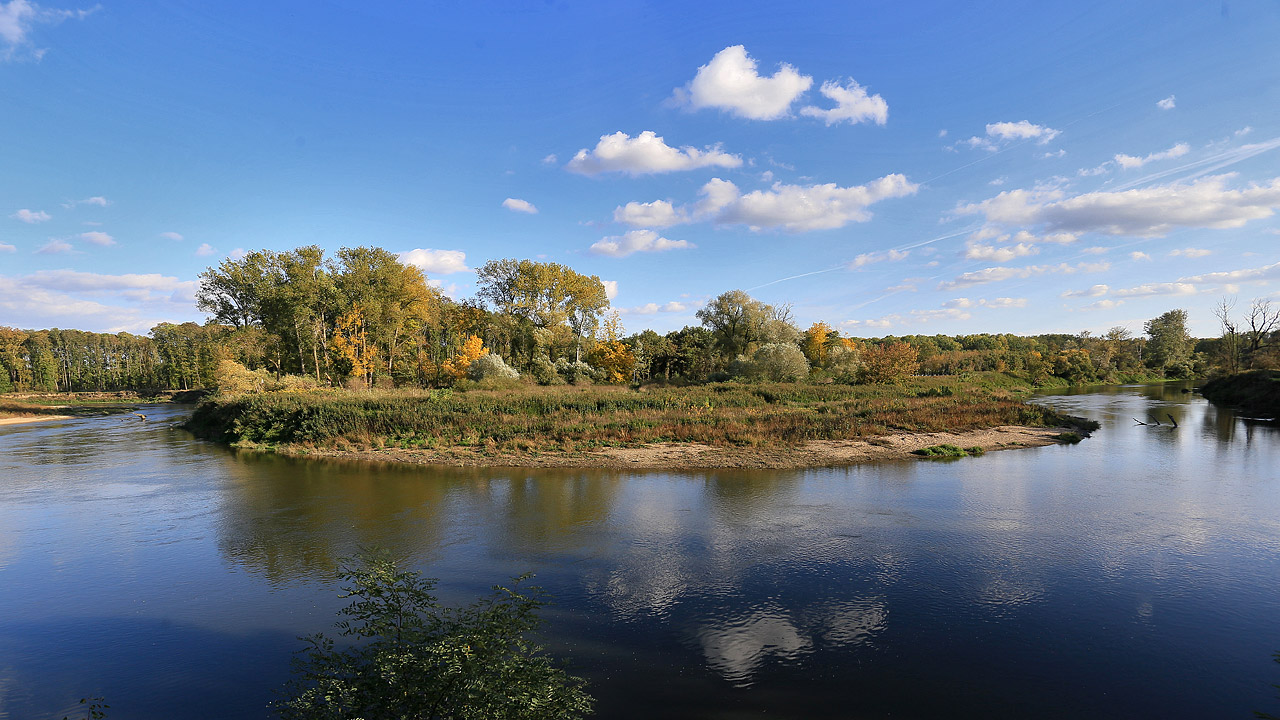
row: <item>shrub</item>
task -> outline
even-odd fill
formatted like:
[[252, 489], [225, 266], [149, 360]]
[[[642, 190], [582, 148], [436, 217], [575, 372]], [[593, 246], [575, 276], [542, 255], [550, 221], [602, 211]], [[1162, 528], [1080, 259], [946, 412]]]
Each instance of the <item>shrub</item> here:
[[225, 359], [220, 361], [215, 372], [215, 385], [219, 392], [230, 394], [253, 392], [263, 392], [272, 381], [271, 376], [263, 369], [252, 371], [236, 361]]
[[569, 384], [586, 384], [602, 379], [603, 373], [590, 365], [579, 360], [571, 362], [564, 357], [555, 362], [556, 372]]
[[899, 383], [917, 372], [919, 367], [918, 352], [915, 347], [903, 342], [896, 342], [873, 346], [862, 354], [863, 365], [860, 375], [861, 382], [874, 384], [885, 383]]
[[511, 588], [494, 587], [492, 595], [463, 608], [442, 607], [432, 593], [436, 581], [399, 568], [384, 555], [364, 558], [358, 565], [346, 560], [338, 573], [346, 583], [342, 596], [354, 601], [341, 611], [340, 633], [356, 641], [338, 651], [333, 640], [321, 634], [305, 638], [309, 646], [295, 662], [294, 677], [274, 706], [284, 720], [334, 720], [356, 718], [552, 719], [581, 718], [591, 712], [593, 701], [583, 688], [585, 683], [556, 666], [540, 647], [529, 643], [528, 636], [538, 625], [537, 610], [546, 603], [539, 588], [521, 588], [525, 575], [515, 579]]
[[513, 380], [518, 379], [519, 373], [507, 365], [499, 355], [490, 353], [479, 357], [473, 360], [468, 368], [467, 373], [469, 379], [477, 382], [488, 379], [508, 379]]
[[790, 343], [770, 343], [762, 346], [753, 354], [748, 372], [748, 377], [775, 382], [796, 382], [807, 377], [809, 372], [809, 363], [800, 348]]
[[954, 458], [974, 456], [982, 456], [986, 451], [981, 446], [975, 446], [963, 449], [957, 446], [950, 444], [941, 444], [918, 449], [912, 451], [913, 454], [929, 458]]

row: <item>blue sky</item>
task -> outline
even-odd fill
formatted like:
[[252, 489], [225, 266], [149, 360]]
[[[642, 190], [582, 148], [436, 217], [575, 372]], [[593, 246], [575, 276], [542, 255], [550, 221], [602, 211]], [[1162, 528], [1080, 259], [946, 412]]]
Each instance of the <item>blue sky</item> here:
[[738, 287], [769, 303], [791, 303], [800, 326], [822, 319], [849, 335], [1103, 331], [1118, 324], [1140, 334], [1143, 321], [1177, 306], [1189, 310], [1196, 334], [1217, 334], [1211, 309], [1223, 296], [1278, 297], [1280, 266], [1280, 6], [1273, 2], [989, 3], [460, 3], [454, 8], [405, 3], [36, 3], [0, 1], [0, 325], [145, 332], [158, 321], [202, 320], [191, 299], [201, 270], [246, 249], [375, 245], [400, 252], [455, 298], [474, 294], [474, 268], [502, 256], [557, 261], [605, 279], [628, 330], [680, 328], [707, 298]]

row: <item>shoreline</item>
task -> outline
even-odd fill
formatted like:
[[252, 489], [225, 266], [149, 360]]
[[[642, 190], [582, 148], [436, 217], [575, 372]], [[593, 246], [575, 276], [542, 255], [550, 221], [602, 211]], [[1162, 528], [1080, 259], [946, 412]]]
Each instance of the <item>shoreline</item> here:
[[670, 470], [695, 469], [798, 469], [855, 465], [860, 463], [890, 460], [923, 460], [910, 451], [939, 444], [949, 444], [965, 447], [980, 446], [987, 452], [1060, 444], [1058, 434], [1075, 431], [1070, 427], [1005, 426], [958, 432], [895, 432], [863, 440], [818, 440], [792, 446], [756, 447], [720, 447], [697, 443], [664, 442], [635, 447], [610, 447], [586, 452], [501, 452], [489, 453], [462, 446], [441, 450], [391, 448], [354, 450], [318, 449], [292, 445], [278, 446], [267, 451], [290, 457], [390, 462], [399, 464], [467, 467], [623, 469]]
[[22, 416], [16, 417], [0, 418], [0, 426], [22, 424], [34, 422], [73, 419], [75, 416], [65, 415], [44, 415], [40, 416]]

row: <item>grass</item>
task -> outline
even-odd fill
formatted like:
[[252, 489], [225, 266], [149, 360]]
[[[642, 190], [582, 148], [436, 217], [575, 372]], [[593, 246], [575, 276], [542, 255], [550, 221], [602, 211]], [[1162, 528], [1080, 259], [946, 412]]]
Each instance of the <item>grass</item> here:
[[660, 387], [633, 390], [619, 387], [527, 388], [504, 391], [336, 391], [245, 395], [211, 398], [198, 406], [187, 426], [199, 436], [240, 445], [284, 445], [336, 448], [475, 448], [485, 452], [579, 451], [609, 446], [632, 447], [655, 442], [703, 443], [715, 446], [794, 445], [813, 440], [867, 439], [893, 431], [926, 432], [973, 430], [1001, 425], [1061, 426], [1073, 421], [1049, 409], [1022, 402], [1031, 389], [972, 377], [965, 378], [916, 378], [903, 385], [715, 384], [686, 388]]
[[911, 451], [913, 454], [929, 458], [954, 458], [974, 456], [975, 457], [985, 454], [985, 450], [981, 446], [976, 446], [968, 448], [963, 448], [950, 444], [941, 444], [918, 449]]
[[0, 419], [13, 418], [35, 418], [45, 416], [87, 416], [126, 412], [135, 408], [131, 405], [121, 405], [117, 399], [113, 404], [102, 401], [83, 402], [71, 404], [66, 402], [55, 402], [46, 397], [31, 398], [27, 397], [20, 398], [0, 397]]

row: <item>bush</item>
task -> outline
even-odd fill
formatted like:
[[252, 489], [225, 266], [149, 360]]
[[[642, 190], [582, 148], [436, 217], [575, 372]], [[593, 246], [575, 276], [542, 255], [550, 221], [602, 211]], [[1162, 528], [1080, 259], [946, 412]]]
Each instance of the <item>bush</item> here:
[[603, 373], [585, 362], [579, 361], [569, 361], [564, 357], [555, 362], [556, 372], [569, 384], [588, 384], [601, 379]]
[[357, 566], [347, 559], [338, 573], [346, 583], [342, 595], [354, 601], [341, 611], [340, 633], [355, 640], [351, 646], [336, 651], [334, 641], [320, 633], [305, 639], [310, 646], [294, 662], [294, 677], [273, 707], [287, 720], [345, 720], [349, 718], [559, 719], [583, 717], [591, 712], [593, 700], [584, 690], [585, 682], [556, 667], [540, 646], [530, 644], [527, 636], [538, 627], [537, 610], [546, 603], [539, 588], [520, 588], [526, 575], [515, 579], [511, 588], [494, 587], [492, 595], [463, 608], [441, 607], [432, 592], [436, 581], [401, 569], [384, 555], [363, 558]]
[[775, 382], [795, 382], [805, 379], [809, 372], [809, 363], [800, 348], [790, 343], [770, 343], [762, 346], [753, 354], [748, 375], [753, 378]]
[[514, 380], [519, 378], [519, 373], [507, 365], [499, 355], [491, 353], [473, 360], [467, 371], [468, 378], [477, 382], [489, 379], [507, 379]]
[[957, 446], [950, 444], [941, 444], [918, 449], [911, 451], [913, 454], [929, 458], [956, 458], [974, 456], [980, 456], [985, 454], [985, 450], [979, 446], [975, 446], [963, 449]]

